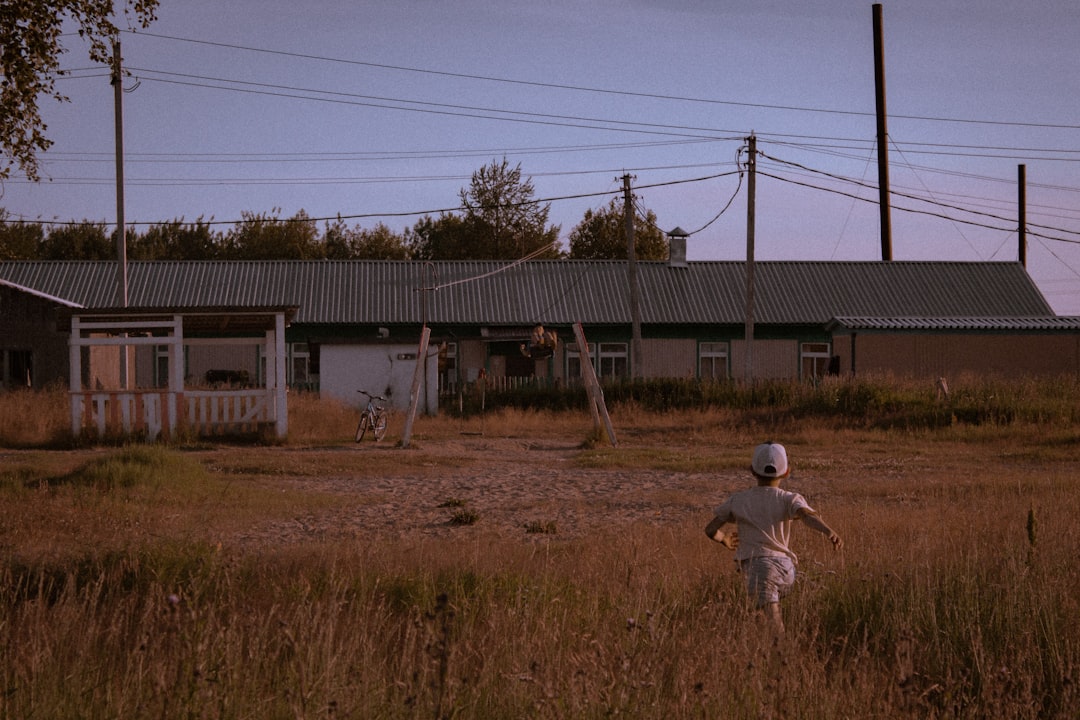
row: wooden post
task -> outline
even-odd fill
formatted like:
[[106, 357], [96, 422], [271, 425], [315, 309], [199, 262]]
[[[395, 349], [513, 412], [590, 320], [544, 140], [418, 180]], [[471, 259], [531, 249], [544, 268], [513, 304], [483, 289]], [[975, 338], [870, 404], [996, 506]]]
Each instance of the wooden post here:
[[71, 322], [71, 331], [69, 339], [69, 389], [71, 401], [71, 429], [74, 437], [78, 438], [81, 434], [87, 398], [82, 393], [82, 381], [81, 346], [79, 342], [81, 336], [80, 317], [73, 314]]
[[279, 312], [275, 314], [274, 345], [273, 352], [276, 357], [275, 366], [274, 394], [275, 414], [275, 432], [278, 439], [286, 439], [288, 431], [286, 356], [285, 325], [284, 313]]
[[618, 446], [613, 426], [604, 401], [603, 392], [595, 373], [588, 350], [588, 345], [581, 324], [575, 322], [574, 329], [575, 337], [579, 347], [579, 352], [582, 378], [589, 396], [594, 418], [601, 417], [609, 439], [613, 447]]
[[419, 400], [420, 385], [422, 379], [427, 380], [423, 376], [425, 364], [424, 362], [430, 337], [430, 329], [425, 325], [422, 330], [414, 374], [410, 391], [410, 397], [401, 444], [402, 447], [408, 447], [411, 441], [412, 429]]

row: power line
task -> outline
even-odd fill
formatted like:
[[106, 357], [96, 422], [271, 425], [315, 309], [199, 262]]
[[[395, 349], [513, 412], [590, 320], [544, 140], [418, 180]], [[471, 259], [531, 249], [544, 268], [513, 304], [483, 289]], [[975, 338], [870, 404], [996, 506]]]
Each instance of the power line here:
[[[135, 68], [130, 68], [137, 71], [190, 79], [184, 80], [140, 76], [144, 81], [231, 91], [243, 93], [346, 105], [459, 117], [543, 125], [717, 140], [734, 140], [739, 133], [733, 130], [728, 130], [577, 116], [570, 116], [393, 98], [246, 81], [217, 78]], [[226, 83], [248, 87], [232, 87], [217, 85], [210, 83]], [[715, 137], [712, 133], [733, 135], [730, 137]]]
[[[333, 216], [313, 217], [304, 216], [303, 221], [321, 222], [326, 221], [362, 219], [385, 217], [412, 217], [456, 212], [463, 209], [459, 206], [449, 208], [439, 208], [415, 211], [379, 212], [344, 214], [337, 214]], [[538, 204], [612, 195], [621, 192], [615, 188], [603, 191], [557, 196], [528, 200], [518, 204]], [[724, 177], [734, 174], [738, 171], [720, 173], [707, 176], [640, 185], [637, 189], [647, 189], [701, 182]], [[19, 223], [56, 226], [79, 226], [87, 221], [55, 221], [0, 218], [1, 224], [15, 224]], [[126, 221], [127, 226], [175, 225], [175, 221]], [[218, 221], [214, 220], [202, 222], [207, 225], [234, 225], [242, 223], [242, 219], [237, 220]], [[290, 222], [291, 218], [285, 218], [281, 220]]]
[[[583, 86], [559, 83], [532, 81], [494, 76], [469, 74], [448, 71], [336, 58], [303, 53], [276, 50], [167, 35], [142, 31], [138, 32], [130, 31], [137, 35], [224, 48], [303, 59], [368, 67], [387, 70], [534, 87], [640, 98], [753, 108], [863, 117], [875, 117], [873, 112], [857, 111], [712, 99]], [[910, 120], [1034, 128], [1080, 130], [1080, 125], [1059, 123], [1040, 123], [1025, 121], [1006, 121], [897, 114], [893, 113], [890, 117]]]
[[[783, 182], [820, 191], [839, 195], [875, 205], [877, 200], [861, 197], [856, 194], [799, 181], [766, 172], [759, 169], [757, 174]], [[1002, 232], [1015, 232], [1015, 227], [1001, 227], [971, 220], [955, 218], [945, 214], [926, 210], [922, 210], [893, 205], [893, 209], [914, 214], [920, 214]], [[1028, 230], [1027, 235], [1055, 241], [1076, 244], [1080, 244], [1080, 239], [1071, 239], [1052, 236]], [[1072, 234], [1080, 234], [1069, 230], [1058, 228], [1048, 228], [1056, 231]], [[937, 204], [917, 198], [915, 199], [932, 204]], [[996, 218], [1008, 222], [1009, 218]], [[961, 208], [965, 212], [971, 212]]]
[[[931, 200], [912, 194], [899, 192], [890, 190], [890, 195], [913, 200], [945, 208], [1005, 222], [1013, 222], [1014, 219], [946, 203], [931, 199]], [[826, 176], [832, 179], [857, 185], [864, 188], [877, 190], [877, 187], [865, 182], [848, 178], [824, 171], [807, 167], [798, 163], [779, 159], [764, 153], [759, 153], [764, 157], [780, 164], [798, 168], [814, 174]], [[1080, 236], [1080, 232], [1059, 228], [1040, 225], [1028, 222], [1028, 227], [1037, 227]], [[945, 219], [952, 219], [945, 216], [939, 216]]]
[[[499, 148], [447, 149], [372, 151], [354, 151], [238, 153], [164, 153], [146, 152], [125, 154], [126, 162], [151, 163], [238, 163], [388, 161], [430, 159], [451, 159], [485, 157], [500, 155], [518, 156], [523, 155], [569, 153], [665, 147], [717, 142], [712, 139], [684, 139], [618, 143], [559, 145]], [[47, 159], [60, 162], [112, 162], [113, 154], [104, 152], [50, 152]]]

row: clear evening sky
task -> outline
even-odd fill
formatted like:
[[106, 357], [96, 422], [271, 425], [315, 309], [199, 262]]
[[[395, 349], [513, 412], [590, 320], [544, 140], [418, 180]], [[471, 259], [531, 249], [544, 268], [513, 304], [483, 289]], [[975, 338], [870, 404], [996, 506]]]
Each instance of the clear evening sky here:
[[[861, 0], [595, 0], [584, 2], [529, 0], [390, 0], [384, 1], [162, 0], [158, 21], [145, 31], [123, 33], [125, 173], [127, 223], [212, 219], [223, 230], [245, 212], [346, 219], [348, 225], [410, 227], [425, 213], [455, 208], [473, 170], [504, 157], [530, 177], [564, 238], [586, 211], [620, 197], [621, 175], [631, 174], [639, 204], [655, 212], [660, 228], [690, 230], [689, 259], [744, 259], [746, 250], [746, 181], [739, 178], [746, 136], [758, 137], [756, 258], [766, 260], [873, 260], [881, 257], [878, 217], [872, 3]], [[883, 2], [894, 260], [1016, 260], [1018, 165], [1027, 166], [1028, 270], [1057, 313], [1080, 313], [1080, 3], [912, 0]], [[68, 35], [64, 64], [73, 76], [57, 83], [72, 103], [42, 102], [53, 148], [43, 156], [43, 181], [34, 185], [16, 176], [4, 183], [0, 204], [15, 219], [116, 222], [113, 95], [106, 68], [91, 65], [77, 35]]]

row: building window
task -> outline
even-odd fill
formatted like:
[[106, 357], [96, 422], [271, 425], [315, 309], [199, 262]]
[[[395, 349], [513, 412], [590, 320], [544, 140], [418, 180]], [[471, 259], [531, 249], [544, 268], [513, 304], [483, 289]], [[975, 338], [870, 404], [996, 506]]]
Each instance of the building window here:
[[456, 392], [458, 381], [458, 369], [457, 356], [458, 344], [454, 342], [447, 342], [440, 345], [438, 359], [439, 394], [452, 394]]
[[[285, 344], [285, 358], [286, 386], [303, 390], [317, 390], [319, 381], [319, 346], [302, 342]], [[259, 372], [258, 385], [264, 388], [267, 384], [267, 357], [262, 344], [256, 346], [257, 350]]]
[[[160, 388], [168, 387], [169, 383], [169, 345], [154, 345], [154, 386]], [[184, 345], [182, 350], [184, 366], [183, 378], [188, 376], [188, 346]]]
[[[590, 343], [588, 349], [591, 358], [594, 358], [594, 369], [598, 378], [623, 378], [628, 377], [628, 343], [601, 343], [597, 345]], [[572, 382], [581, 377], [581, 356], [577, 343], [566, 345], [567, 378]]]
[[292, 343], [287, 345], [288, 363], [288, 370], [287, 385], [295, 387], [305, 387], [310, 383], [311, 367], [311, 356], [308, 343]]
[[828, 375], [829, 364], [831, 357], [829, 343], [801, 343], [800, 355], [801, 377], [806, 380], [815, 380]]
[[23, 386], [31, 388], [33, 381], [32, 354], [30, 350], [22, 350], [6, 349], [0, 351], [0, 385], [7, 387], [16, 387]]
[[[571, 343], [566, 346], [567, 377], [570, 382], [575, 382], [582, 377], [581, 355], [579, 346], [575, 343]], [[595, 345], [589, 343], [588, 351], [591, 357], [595, 356]]]
[[728, 379], [729, 375], [728, 356], [728, 342], [701, 342], [699, 346], [699, 377], [703, 380], [717, 380]]
[[610, 377], [615, 378], [628, 377], [628, 343], [601, 343], [598, 358], [598, 376], [602, 378]]

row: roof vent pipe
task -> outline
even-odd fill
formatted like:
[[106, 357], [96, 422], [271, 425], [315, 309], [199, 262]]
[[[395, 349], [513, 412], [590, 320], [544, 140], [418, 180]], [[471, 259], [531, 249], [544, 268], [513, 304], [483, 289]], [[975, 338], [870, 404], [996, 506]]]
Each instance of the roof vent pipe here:
[[669, 240], [669, 256], [668, 261], [670, 267], [687, 267], [687, 238], [690, 234], [678, 226], [667, 233]]

